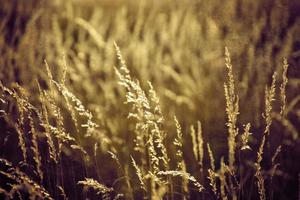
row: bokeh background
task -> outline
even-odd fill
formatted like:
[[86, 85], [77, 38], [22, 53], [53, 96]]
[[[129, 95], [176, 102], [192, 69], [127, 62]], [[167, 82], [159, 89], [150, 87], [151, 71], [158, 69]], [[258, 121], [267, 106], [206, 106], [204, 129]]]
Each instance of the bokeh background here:
[[[122, 0], [69, 0], [65, 1], [27, 0], [0, 0], [0, 80], [5, 87], [14, 88], [16, 82], [23, 87], [31, 102], [38, 104], [39, 96], [36, 79], [43, 89], [48, 89], [46, 68], [44, 63], [46, 59], [56, 80], [62, 77], [64, 61], [68, 66], [66, 85], [83, 103], [92, 113], [102, 132], [111, 139], [112, 144], [103, 147], [97, 158], [101, 166], [97, 173], [101, 182], [111, 186], [118, 177], [119, 169], [106, 151], [109, 150], [117, 153], [121, 163], [130, 163], [130, 156], [134, 151], [134, 122], [127, 118], [129, 107], [125, 103], [125, 91], [119, 86], [114, 67], [118, 65], [114, 42], [119, 46], [133, 77], [140, 81], [142, 88], [146, 88], [149, 80], [158, 94], [165, 119], [165, 128], [168, 132], [166, 141], [169, 152], [174, 152], [172, 141], [176, 134], [173, 118], [176, 114], [184, 133], [184, 156], [188, 171], [197, 178], [199, 170], [190, 149], [191, 139], [188, 133], [191, 125], [196, 124], [198, 120], [202, 123], [204, 141], [212, 145], [217, 161], [227, 153], [227, 133], [225, 108], [224, 83], [228, 78], [224, 61], [224, 47], [227, 46], [230, 52], [240, 105], [238, 127], [242, 130], [244, 124], [251, 122], [253, 136], [250, 140], [253, 151], [245, 156], [245, 165], [252, 166], [250, 160], [255, 157], [265, 125], [263, 120], [265, 86], [271, 84], [273, 72], [278, 72], [278, 87], [281, 80], [283, 58], [287, 58], [289, 64], [287, 92], [288, 124], [274, 118], [271, 130], [271, 148], [273, 152], [278, 145], [283, 145], [280, 157], [280, 171], [274, 179], [276, 188], [274, 199], [297, 199], [299, 184], [298, 175], [300, 171], [300, 150], [299, 146], [300, 112], [300, 0], [231, 0], [227, 1], [177, 0], [152, 1]], [[8, 128], [7, 122], [1, 119], [0, 156], [14, 161], [18, 161], [17, 142], [14, 131]], [[80, 156], [69, 156], [65, 149], [65, 163], [73, 166], [76, 180], [82, 179], [86, 174], [80, 173], [83, 167]], [[81, 199], [79, 186], [66, 176], [66, 192], [71, 199], [76, 198]], [[64, 112], [67, 131], [73, 132], [72, 120], [62, 97], [57, 96], [58, 101]], [[75, 138], [82, 138], [82, 145], [89, 153], [93, 151], [95, 141], [101, 143], [102, 137], [86, 139], [79, 135]], [[95, 177], [94, 162], [88, 164], [88, 175]], [[281, 110], [278, 95], [274, 104], [274, 112]], [[205, 155], [205, 165], [210, 165], [206, 154]], [[249, 200], [258, 197], [249, 193]], [[122, 191], [123, 186], [116, 184]]]

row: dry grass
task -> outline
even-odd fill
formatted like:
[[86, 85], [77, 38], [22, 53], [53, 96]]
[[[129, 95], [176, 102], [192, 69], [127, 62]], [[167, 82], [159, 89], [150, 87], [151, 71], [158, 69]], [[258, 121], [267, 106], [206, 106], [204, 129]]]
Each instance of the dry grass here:
[[[208, 3], [197, 1], [166, 2], [158, 3], [126, 1], [114, 4], [89, 2], [48, 2], [47, 6], [30, 4], [26, 9], [22, 2], [15, 8], [8, 2], [0, 10], [0, 38], [1, 55], [0, 66], [0, 198], [7, 199], [179, 199], [290, 199], [297, 198], [299, 166], [291, 158], [299, 156], [299, 73], [297, 69], [299, 21], [293, 14], [293, 1], [286, 5], [268, 0], [260, 2], [242, 1], [230, 1], [221, 6], [214, 0]], [[266, 13], [265, 7], [271, 8]]]

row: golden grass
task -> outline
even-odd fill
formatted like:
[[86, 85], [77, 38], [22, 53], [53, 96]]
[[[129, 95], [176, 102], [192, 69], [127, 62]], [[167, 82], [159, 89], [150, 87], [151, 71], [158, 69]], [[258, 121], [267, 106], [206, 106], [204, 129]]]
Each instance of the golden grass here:
[[[268, 22], [264, 16], [255, 24], [252, 18], [244, 24], [218, 7], [215, 1], [211, 5], [184, 2], [162, 3], [162, 7], [145, 3], [138, 3], [130, 9], [126, 3], [115, 11], [95, 7], [87, 3], [80, 8], [69, 2], [59, 4], [60, 8], [49, 7], [53, 9], [66, 9], [65, 15], [54, 11], [52, 18], [43, 18], [36, 14], [18, 42], [19, 47], [12, 50], [13, 43], [7, 44], [7, 34], [0, 20], [0, 45], [5, 51], [0, 66], [11, 66], [15, 74], [2, 69], [4, 76], [0, 73], [0, 121], [3, 134], [0, 138], [0, 146], [4, 150], [0, 154], [0, 198], [60, 199], [223, 199], [274, 199], [275, 195], [288, 195], [279, 190], [283, 183], [288, 183], [289, 172], [284, 169], [290, 158], [284, 158], [291, 149], [297, 149], [299, 130], [296, 124], [298, 119], [299, 95], [294, 91], [293, 78], [288, 77], [294, 68], [285, 58], [282, 65], [278, 61], [291, 53], [297, 26], [292, 24], [284, 41], [278, 36], [277, 43], [263, 40], [260, 36]], [[236, 3], [223, 3], [227, 11], [233, 11]], [[235, 36], [242, 30], [246, 37], [235, 42]], [[241, 9], [262, 4], [246, 2]], [[273, 50], [279, 43], [282, 47], [274, 56]], [[272, 16], [285, 18], [271, 9]], [[214, 12], [221, 14], [222, 20], [214, 17]], [[252, 8], [259, 13], [260, 7], [256, 6]], [[248, 33], [244, 30], [245, 26], [250, 26]], [[39, 67], [45, 58], [44, 67]], [[17, 150], [10, 154], [11, 148]], [[263, 59], [259, 54], [264, 51]], [[267, 68], [260, 69], [267, 63]]]
[[[177, 118], [174, 119], [177, 134], [174, 141], [177, 166], [175, 170], [171, 170], [169, 153], [165, 145], [166, 136], [163, 127], [165, 122], [158, 97], [151, 83], [148, 83], [149, 91], [145, 93], [138, 81], [133, 80], [122, 56], [119, 47], [115, 44], [118, 58], [122, 66], [116, 72], [120, 80], [120, 85], [126, 89], [126, 104], [133, 106], [127, 118], [136, 120], [135, 131], [136, 137], [134, 149], [139, 153], [141, 168], [132, 156], [131, 161], [139, 181], [140, 186], [145, 196], [155, 199], [161, 198], [166, 195], [171, 197], [175, 189], [173, 178], [180, 177], [182, 181], [181, 188], [182, 195], [187, 195], [190, 190], [187, 180], [200, 193], [205, 189], [201, 183], [197, 181], [195, 177], [188, 173], [184, 159], [183, 148], [183, 134], [181, 126]], [[82, 141], [77, 139], [66, 132], [62, 112], [56, 102], [54, 95], [61, 94], [70, 113], [76, 132], [81, 128], [85, 129], [84, 137], [101, 138], [101, 144], [112, 144], [110, 140], [97, 131], [98, 125], [93, 122], [93, 115], [85, 107], [79, 99], [65, 87], [66, 68], [60, 83], [53, 80], [53, 76], [47, 64], [45, 64], [50, 82], [50, 91], [43, 90], [38, 83], [39, 94], [41, 105], [41, 111], [30, 103], [21, 87], [17, 86], [22, 96], [1, 85], [2, 90], [7, 92], [15, 99], [19, 109], [19, 116], [16, 130], [23, 159], [26, 163], [27, 157], [27, 148], [23, 138], [31, 137], [31, 145], [32, 157], [36, 171], [39, 177], [39, 183], [43, 182], [44, 174], [40, 152], [39, 147], [39, 132], [36, 127], [35, 115], [44, 129], [43, 134], [45, 135], [49, 158], [57, 165], [61, 164], [61, 160], [63, 145], [67, 144], [72, 150], [82, 152], [84, 157], [89, 157], [89, 153], [81, 146]], [[222, 157], [220, 163], [220, 169], [216, 171], [215, 160], [211, 147], [207, 144], [208, 156], [210, 160], [210, 166], [207, 170], [210, 187], [216, 197], [223, 199], [233, 198], [237, 200], [235, 184], [236, 168], [235, 164], [236, 152], [242, 150], [251, 149], [249, 145], [250, 123], [246, 124], [241, 139], [240, 150], [236, 148], [238, 144], [236, 138], [238, 134], [237, 117], [239, 113], [238, 98], [235, 94], [234, 77], [229, 52], [225, 48], [225, 61], [228, 71], [228, 82], [225, 86], [226, 110], [228, 120], [227, 124], [229, 133], [228, 140], [228, 167]], [[265, 180], [262, 167], [263, 154], [266, 138], [270, 136], [270, 129], [272, 121], [272, 103], [275, 97], [275, 87], [276, 73], [273, 74], [271, 87], [265, 89], [265, 130], [257, 155], [257, 159], [255, 163], [255, 176], [257, 180], [258, 191], [260, 199], [266, 199]], [[191, 125], [192, 151], [200, 168], [201, 177], [204, 172], [204, 143], [201, 124], [198, 120], [196, 129]], [[92, 178], [87, 178], [77, 183], [85, 188], [92, 188], [105, 199], [110, 199], [114, 188], [109, 188]], [[17, 169], [17, 173], [21, 174], [28, 183], [31, 190], [41, 190], [42, 192], [34, 195], [48, 195], [44, 190], [31, 181], [29, 177]], [[281, 149], [279, 145], [272, 158], [271, 181], [279, 165], [275, 160]], [[1, 189], [3, 194], [12, 197], [24, 188], [19, 185], [15, 185], [8, 191]], [[283, 91], [287, 80], [286, 75], [286, 67], [284, 67], [283, 83], [281, 87], [281, 95], [282, 105], [286, 104]], [[29, 120], [30, 135], [23, 135], [21, 127], [25, 127], [25, 113]], [[123, 167], [115, 153], [109, 152], [121, 169]], [[57, 186], [62, 196], [67, 199], [63, 186]], [[18, 180], [14, 175], [2, 172], [6, 177]], [[95, 143], [94, 156], [97, 160], [98, 145]], [[50, 122], [49, 117], [54, 118], [56, 122], [54, 126]], [[79, 122], [76, 112], [83, 122]], [[121, 198], [123, 194], [119, 194], [115, 197]], [[128, 188], [132, 183], [127, 181]], [[216, 184], [218, 178], [221, 185]], [[50, 107], [51, 113], [47, 112]], [[12, 167], [10, 163], [5, 164]]]

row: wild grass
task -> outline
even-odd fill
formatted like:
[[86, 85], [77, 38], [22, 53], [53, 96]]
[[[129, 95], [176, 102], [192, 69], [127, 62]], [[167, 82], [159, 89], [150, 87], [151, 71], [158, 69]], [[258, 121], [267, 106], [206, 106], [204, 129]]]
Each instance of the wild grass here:
[[[17, 10], [7, 2], [0, 10], [4, 20], [0, 20], [0, 45], [1, 49], [0, 70], [0, 198], [7, 199], [182, 199], [297, 199], [299, 166], [292, 158], [299, 156], [299, 90], [297, 38], [299, 20], [293, 19], [292, 5], [280, 5], [286, 10], [282, 13], [279, 6], [275, 6], [268, 0], [254, 3], [247, 0], [226, 2], [221, 7], [216, 0], [206, 4], [199, 1], [165, 2], [157, 3], [128, 1], [117, 4], [107, 4], [101, 1], [101, 6], [92, 1], [82, 2], [49, 3], [48, 8], [41, 5], [25, 8], [21, 2]], [[26, 26], [18, 25], [24, 19]], [[8, 13], [15, 13], [15, 19]], [[266, 13], [265, 7], [271, 8]]]

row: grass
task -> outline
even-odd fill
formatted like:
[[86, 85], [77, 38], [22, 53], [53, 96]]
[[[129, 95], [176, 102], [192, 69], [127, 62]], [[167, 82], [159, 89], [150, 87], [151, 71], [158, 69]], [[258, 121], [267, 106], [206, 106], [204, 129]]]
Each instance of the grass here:
[[160, 3], [125, 1], [114, 4], [103, 1], [73, 2], [39, 4], [29, 3], [27, 8], [22, 1], [15, 7], [7, 1], [0, 10], [0, 44], [1, 50], [0, 70], [0, 115], [0, 198], [7, 199], [220, 199], [298, 199], [299, 163], [292, 160], [299, 155], [299, 84], [297, 38], [299, 20], [292, 11], [298, 3], [292, 1], [287, 4], [265, 0], [255, 3], [248, 1], [232, 1], [220, 6], [216, 0], [206, 4], [197, 1], [165, 2]]

